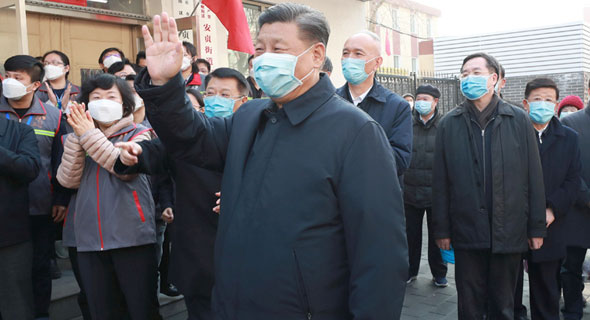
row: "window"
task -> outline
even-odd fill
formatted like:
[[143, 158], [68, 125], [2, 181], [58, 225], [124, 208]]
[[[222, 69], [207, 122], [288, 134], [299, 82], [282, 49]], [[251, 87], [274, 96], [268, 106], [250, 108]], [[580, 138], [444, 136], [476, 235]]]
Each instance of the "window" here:
[[110, 10], [129, 13], [140, 14], [144, 14], [144, 0], [129, 0], [125, 1], [103, 0], [87, 0], [87, 7]]
[[417, 32], [416, 19], [415, 14], [411, 14], [410, 19], [410, 31], [412, 34], [416, 34]]
[[418, 68], [417, 58], [412, 58], [412, 72], [417, 72]]
[[400, 57], [396, 55], [394, 57], [394, 68], [400, 68]]
[[393, 9], [391, 10], [392, 22], [392, 28], [395, 30], [399, 30], [398, 12], [397, 9]]

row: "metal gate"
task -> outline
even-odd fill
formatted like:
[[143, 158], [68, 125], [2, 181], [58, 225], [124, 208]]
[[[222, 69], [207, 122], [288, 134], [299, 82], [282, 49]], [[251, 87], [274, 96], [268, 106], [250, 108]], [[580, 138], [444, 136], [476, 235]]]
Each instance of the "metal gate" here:
[[400, 96], [406, 93], [410, 93], [415, 96], [417, 87], [423, 84], [430, 84], [438, 88], [441, 93], [438, 104], [439, 111], [442, 111], [443, 114], [451, 110], [463, 101], [463, 97], [460, 91], [460, 83], [459, 79], [456, 75], [442, 74], [426, 73], [406, 72], [402, 70], [389, 68], [380, 68], [377, 74], [377, 79], [382, 85]]

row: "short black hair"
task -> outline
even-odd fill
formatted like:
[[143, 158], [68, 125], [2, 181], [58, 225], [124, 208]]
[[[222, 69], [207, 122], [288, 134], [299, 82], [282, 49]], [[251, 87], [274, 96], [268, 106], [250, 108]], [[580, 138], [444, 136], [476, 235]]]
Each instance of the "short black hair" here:
[[218, 68], [206, 76], [205, 81], [205, 88], [207, 88], [209, 81], [213, 78], [218, 78], [223, 79], [232, 78], [236, 80], [238, 84], [238, 90], [243, 96], [247, 96], [249, 93], [249, 86], [247, 81], [245, 77], [238, 71], [234, 69], [222, 67], [223, 68]]
[[120, 54], [121, 60], [125, 60], [125, 56], [123, 52], [119, 49], [114, 47], [104, 49], [100, 55], [98, 60], [99, 64], [103, 64], [103, 60], [105, 55], [109, 52], [113, 51], [117, 51]]
[[499, 66], [500, 70], [500, 77], [501, 79], [505, 79], [505, 71], [504, 67], [500, 64]]
[[191, 43], [187, 41], [183, 41], [182, 44], [187, 50], [191, 57], [195, 57], [197, 55], [197, 51], [195, 46]]
[[[55, 54], [59, 56], [63, 63], [64, 67], [70, 65], [70, 62], [68, 56], [64, 53], [60, 51], [56, 50], [52, 50], [47, 52], [42, 56], [41, 61], [43, 63], [46, 57], [50, 54]], [[69, 74], [69, 70], [65, 76], [67, 80]]]
[[28, 74], [31, 79], [31, 83], [38, 81], [42, 81], [44, 74], [44, 67], [42, 63], [38, 60], [31, 56], [27, 55], [16, 55], [9, 58], [5, 61], [4, 66], [5, 71], [11, 71], [13, 72], [22, 71]]
[[247, 61], [248, 63], [249, 64], [251, 60], [255, 59], [254, 58], [254, 55], [253, 54], [249, 56]]
[[101, 73], [87, 79], [83, 84], [81, 88], [81, 92], [78, 98], [78, 103], [83, 103], [88, 107], [89, 96], [95, 89], [99, 88], [105, 90], [111, 89], [115, 85], [121, 94], [123, 105], [123, 118], [133, 113], [135, 106], [134, 94], [131, 90], [130, 86], [124, 80], [107, 73]]
[[139, 65], [139, 61], [142, 59], [146, 59], [146, 55], [145, 51], [139, 51], [136, 56], [136, 62], [134, 62], [138, 65]]
[[319, 11], [305, 5], [293, 3], [282, 3], [273, 6], [262, 12], [258, 20], [259, 29], [265, 24], [269, 24], [277, 22], [290, 23], [295, 22], [298, 28], [302, 40], [313, 42], [320, 42], [327, 46], [330, 33], [330, 27], [324, 15]]
[[195, 65], [199, 66], [198, 65], [199, 63], [203, 63], [207, 66], [208, 72], [211, 72], [211, 64], [206, 60], [200, 58], [195, 61]]
[[326, 72], [330, 72], [330, 74], [333, 70], [333, 66], [331, 60], [326, 55], [326, 57], [323, 64], [321, 68], [321, 71]]
[[496, 59], [492, 56], [482, 52], [478, 52], [467, 56], [463, 61], [460, 71], [462, 72], [463, 70], [464, 65], [470, 60], [481, 57], [485, 59], [486, 61], [486, 66], [490, 72], [491, 73], [496, 73], [499, 77], [500, 75], [499, 69], [499, 64]]
[[186, 93], [191, 95], [194, 96], [197, 101], [201, 107], [204, 107], [204, 102], [202, 94], [196, 89], [191, 88], [187, 88], [186, 91]]
[[131, 66], [134, 70], [136, 73], [135, 69], [129, 60], [125, 58], [123, 61], [118, 62], [114, 63], [108, 68], [107, 73], [112, 74], [114, 75], [115, 73], [120, 71], [123, 70], [124, 66], [127, 65]]
[[551, 79], [547, 78], [536, 78], [527, 83], [524, 95], [527, 100], [529, 96], [532, 91], [536, 89], [543, 88], [551, 88], [555, 90], [556, 94], [556, 100], [559, 100], [559, 90], [556, 83]]

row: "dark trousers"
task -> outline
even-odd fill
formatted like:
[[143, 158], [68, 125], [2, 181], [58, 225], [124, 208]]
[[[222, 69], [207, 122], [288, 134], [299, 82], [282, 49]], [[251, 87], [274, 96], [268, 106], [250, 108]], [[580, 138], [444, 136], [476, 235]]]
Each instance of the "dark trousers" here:
[[428, 231], [428, 260], [431, 272], [434, 278], [439, 278], [446, 277], [447, 271], [447, 265], [443, 262], [440, 250], [436, 244], [431, 230], [432, 222], [431, 216], [432, 212], [432, 208], [419, 208], [409, 205], [405, 205], [406, 225], [409, 259], [409, 275], [410, 277], [418, 275], [421, 257], [423, 220], [424, 214], [426, 212]]
[[33, 251], [32, 279], [35, 311], [35, 317], [49, 317], [49, 311], [48, 313], [51, 298], [52, 284], [50, 262], [54, 255], [55, 227], [51, 215], [40, 215], [36, 216], [30, 216]]
[[518, 267], [523, 254], [494, 254], [489, 250], [455, 250], [455, 260], [456, 264], [455, 273], [458, 296], [458, 318], [467, 320], [482, 319], [487, 315], [487, 320], [514, 320], [514, 294], [518, 273]]
[[582, 275], [582, 268], [586, 253], [587, 248], [571, 247], [567, 247], [566, 258], [562, 266], [561, 273], [561, 278], [563, 290], [564, 302], [563, 315], [566, 320], [576, 319], [577, 320], [582, 319], [584, 305], [582, 293], [584, 286]]
[[162, 245], [162, 255], [159, 264], [160, 283], [160, 287], [167, 286], [169, 282], [168, 281], [169, 260], [171, 244], [170, 241], [169, 228], [166, 228], [164, 235], [164, 239]]
[[216, 319], [213, 315], [211, 308], [211, 298], [209, 297], [193, 296], [184, 294], [188, 315], [188, 320], [211, 320]]
[[34, 313], [34, 307], [32, 287], [32, 277], [31, 272], [32, 268], [33, 252], [32, 243], [29, 241], [22, 243], [0, 248], [0, 319], [11, 320], [28, 320], [33, 319]]
[[92, 319], [90, 315], [90, 312], [86, 295], [83, 284], [82, 284], [80, 272], [78, 263], [77, 250], [75, 247], [68, 247], [68, 251], [71, 264], [74, 275], [80, 289], [77, 299], [82, 315], [84, 320], [88, 320]]
[[561, 264], [561, 260], [542, 262], [531, 262], [529, 259], [528, 263], [530, 296], [531, 316], [533, 320], [541, 319], [546, 320], [559, 320], [559, 301], [561, 295], [559, 281]]
[[124, 310], [121, 310], [120, 295], [124, 296], [130, 318], [134, 320], [143, 320], [160, 319], [156, 290], [157, 269], [156, 248], [154, 244], [96, 252], [78, 252], [78, 262], [83, 285], [88, 299], [92, 320], [118, 320], [126, 317]]

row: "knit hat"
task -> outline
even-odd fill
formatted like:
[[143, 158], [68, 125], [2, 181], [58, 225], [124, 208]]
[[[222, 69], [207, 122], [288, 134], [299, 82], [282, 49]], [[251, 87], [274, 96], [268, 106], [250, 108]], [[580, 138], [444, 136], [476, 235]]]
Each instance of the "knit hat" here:
[[421, 94], [426, 94], [430, 95], [435, 98], [439, 98], [441, 94], [439, 90], [435, 87], [429, 84], [423, 84], [418, 87], [416, 91], [416, 95]]
[[573, 95], [571, 95], [566, 97], [559, 103], [557, 112], [559, 116], [560, 115], [562, 108], [566, 107], [567, 106], [571, 106], [575, 107], [579, 110], [583, 110], [584, 106], [583, 102], [580, 97]]
[[412, 99], [416, 99], [415, 98], [411, 93], [406, 93], [402, 95], [402, 98], [411, 97]]

